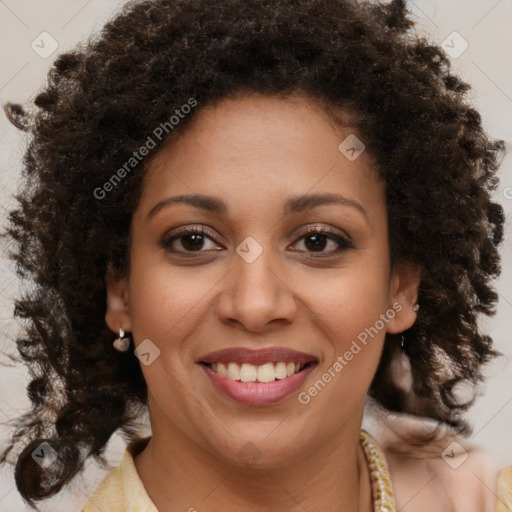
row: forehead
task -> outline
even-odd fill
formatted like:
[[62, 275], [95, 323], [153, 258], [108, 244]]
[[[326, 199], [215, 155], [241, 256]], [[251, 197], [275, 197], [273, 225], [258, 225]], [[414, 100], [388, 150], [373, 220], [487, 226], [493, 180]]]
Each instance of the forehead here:
[[268, 205], [274, 201], [281, 202], [284, 196], [318, 193], [337, 193], [352, 197], [371, 208], [382, 202], [384, 185], [378, 177], [375, 164], [370, 154], [358, 146], [359, 156], [353, 160], [353, 153], [345, 151], [359, 139], [350, 125], [341, 126], [334, 121], [317, 102], [302, 96], [283, 98], [253, 95], [236, 99], [223, 100], [214, 106], [201, 109], [184, 132], [161, 149], [149, 165], [142, 201], [147, 213], [151, 203], [171, 194], [205, 194], [223, 197], [227, 204]]

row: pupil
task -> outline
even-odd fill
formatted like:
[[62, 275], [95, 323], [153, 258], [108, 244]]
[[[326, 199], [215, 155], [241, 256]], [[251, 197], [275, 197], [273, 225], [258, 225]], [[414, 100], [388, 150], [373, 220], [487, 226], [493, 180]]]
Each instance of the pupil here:
[[[198, 234], [191, 234], [184, 237], [183, 236], [182, 244], [185, 249], [190, 250], [201, 248], [203, 242], [202, 237], [202, 235]], [[189, 244], [189, 242], [192, 238], [193, 242]]]
[[[321, 234], [315, 234], [308, 237], [307, 236], [306, 243], [306, 244], [309, 250], [310, 246], [310, 245], [314, 248], [321, 248], [321, 249], [325, 248], [325, 242], [326, 236]], [[312, 239], [317, 240], [312, 244], [308, 244], [308, 240], [314, 240]], [[319, 240], [322, 239], [322, 242]]]

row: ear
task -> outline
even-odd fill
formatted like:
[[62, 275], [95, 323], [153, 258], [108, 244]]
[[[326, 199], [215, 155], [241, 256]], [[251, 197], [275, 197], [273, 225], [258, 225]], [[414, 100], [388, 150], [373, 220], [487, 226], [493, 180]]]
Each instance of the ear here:
[[128, 282], [127, 278], [118, 275], [109, 263], [107, 274], [107, 308], [105, 318], [106, 323], [113, 332], [118, 334], [121, 327], [126, 332], [131, 332], [132, 328], [129, 312], [129, 305]]
[[398, 334], [410, 328], [415, 322], [417, 315], [413, 308], [417, 301], [419, 284], [421, 279], [421, 270], [419, 266], [409, 262], [399, 262], [396, 267], [390, 279], [389, 294], [390, 307], [394, 304], [395, 315], [387, 324], [386, 331], [393, 334]]

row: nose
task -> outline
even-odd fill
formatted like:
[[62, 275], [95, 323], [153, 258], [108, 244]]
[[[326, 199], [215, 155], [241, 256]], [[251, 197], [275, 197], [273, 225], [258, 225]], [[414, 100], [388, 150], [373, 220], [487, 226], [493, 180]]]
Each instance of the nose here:
[[287, 325], [295, 319], [297, 312], [297, 303], [293, 290], [293, 285], [288, 274], [282, 270], [282, 265], [273, 264], [267, 250], [263, 252], [256, 260], [249, 263], [237, 254], [234, 258], [233, 267], [223, 281], [223, 288], [218, 297], [217, 304], [217, 314], [220, 320], [226, 323], [235, 324], [248, 331], [257, 332], [264, 332], [273, 328], [278, 324]]

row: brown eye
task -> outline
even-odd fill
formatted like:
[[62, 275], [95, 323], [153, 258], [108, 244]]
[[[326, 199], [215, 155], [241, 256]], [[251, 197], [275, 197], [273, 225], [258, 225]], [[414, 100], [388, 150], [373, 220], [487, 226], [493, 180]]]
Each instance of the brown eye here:
[[161, 247], [173, 253], [180, 253], [184, 254], [191, 253], [201, 253], [207, 251], [201, 250], [205, 247], [207, 240], [214, 242], [214, 239], [204, 227], [187, 227], [178, 231], [178, 232], [165, 237], [160, 243]]
[[190, 233], [192, 234], [182, 235], [178, 238], [181, 242], [182, 247], [189, 251], [195, 251], [199, 250], [203, 247], [204, 243], [204, 235], [195, 233]]
[[305, 241], [304, 243], [308, 250], [319, 252], [323, 250], [327, 246], [330, 239], [324, 234], [317, 233], [315, 234], [311, 234], [304, 237]]
[[[307, 232], [300, 237], [299, 240], [304, 240], [305, 251], [299, 251], [309, 253], [314, 257], [326, 257], [335, 255], [354, 247], [349, 241], [332, 231], [321, 228], [310, 228]], [[335, 246], [333, 249], [325, 251], [326, 247], [330, 244]]]

